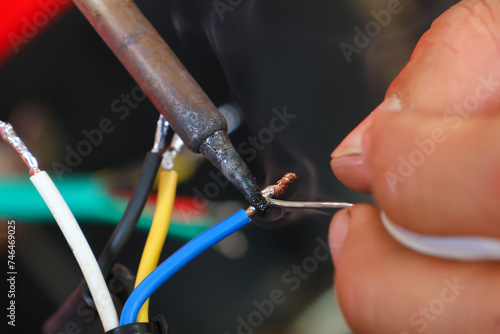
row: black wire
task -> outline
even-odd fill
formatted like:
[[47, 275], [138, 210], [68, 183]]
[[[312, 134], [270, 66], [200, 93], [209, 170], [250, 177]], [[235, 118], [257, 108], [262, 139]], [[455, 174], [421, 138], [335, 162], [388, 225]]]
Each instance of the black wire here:
[[[149, 152], [146, 156], [139, 178], [121, 219], [101, 254], [98, 261], [103, 276], [107, 281], [118, 256], [134, 231], [150, 193], [162, 160], [162, 154], [153, 152]], [[84, 281], [82, 288], [83, 296], [87, 304], [95, 308], [95, 305], [87, 285]]]

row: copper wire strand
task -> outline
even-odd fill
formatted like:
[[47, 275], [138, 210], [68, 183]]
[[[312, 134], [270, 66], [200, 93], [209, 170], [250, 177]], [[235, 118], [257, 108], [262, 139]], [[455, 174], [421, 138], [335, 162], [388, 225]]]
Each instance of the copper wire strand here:
[[[296, 173], [286, 173], [275, 185], [271, 185], [267, 187], [262, 191], [262, 195], [269, 201], [270, 205], [282, 207], [287, 208], [307, 208], [330, 209], [337, 209], [350, 207], [354, 205], [354, 204], [346, 202], [320, 202], [298, 201], [289, 201], [279, 200], [271, 197], [277, 197], [283, 195], [287, 189], [290, 184], [294, 182], [297, 178]], [[256, 210], [252, 205], [246, 211], [247, 215], [251, 217], [255, 214]]]
[[294, 182], [297, 178], [296, 174], [294, 173], [287, 173], [274, 185], [268, 186], [264, 191], [267, 189], [272, 189], [272, 193], [269, 197], [278, 197], [284, 194], [284, 193], [290, 184]]

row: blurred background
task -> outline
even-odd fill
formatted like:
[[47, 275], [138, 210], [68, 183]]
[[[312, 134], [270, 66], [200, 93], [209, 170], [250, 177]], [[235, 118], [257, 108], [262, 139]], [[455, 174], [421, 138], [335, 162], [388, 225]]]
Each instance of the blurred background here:
[[[263, 187], [276, 181], [286, 172], [297, 172], [298, 179], [282, 198], [296, 200], [334, 200], [371, 203], [371, 197], [350, 191], [334, 178], [329, 165], [330, 153], [348, 132], [382, 101], [386, 88], [407, 62], [418, 39], [427, 30], [434, 19], [457, 1], [365, 0], [336, 1], [194, 0], [137, 0], [137, 4], [216, 105], [222, 110], [233, 130], [229, 136]], [[37, 10], [16, 17], [3, 3], [0, 63], [0, 119], [11, 123], [47, 172], [53, 176], [80, 223], [94, 252], [99, 255], [119, 218], [134, 185], [144, 156], [152, 147], [158, 112], [75, 6], [63, 0], [39, 0]], [[333, 267], [330, 258], [318, 257], [317, 249], [327, 243], [328, 226], [333, 212], [275, 210], [201, 255], [159, 289], [151, 298], [151, 314], [164, 314], [175, 322], [179, 333], [238, 333], [341, 334], [350, 333], [335, 302], [333, 287]], [[28, 171], [14, 151], [4, 142], [0, 143], [0, 245], [1, 263], [7, 263], [6, 220], [16, 220], [16, 307], [16, 328], [10, 327], [8, 333], [39, 333], [45, 320], [55, 312], [81, 280], [81, 272], [55, 222], [28, 179]], [[180, 176], [174, 220], [176, 226], [167, 240], [161, 261], [200, 231], [248, 205], [233, 187], [218, 179], [215, 168], [196, 155], [183, 151], [174, 165]], [[141, 223], [119, 262], [136, 272], [154, 206], [154, 195]], [[282, 292], [285, 300], [267, 314], [258, 308], [276, 289]], [[82, 142], [107, 119], [110, 125], [100, 140], [85, 150]], [[9, 22], [22, 28], [15, 34], [10, 30]], [[92, 333], [101, 333], [98, 325]]]

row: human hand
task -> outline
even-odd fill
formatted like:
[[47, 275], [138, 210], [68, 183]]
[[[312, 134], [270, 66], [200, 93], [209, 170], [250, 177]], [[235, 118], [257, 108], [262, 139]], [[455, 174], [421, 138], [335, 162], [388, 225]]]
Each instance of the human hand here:
[[[333, 153], [332, 168], [336, 176], [348, 186], [356, 190], [373, 193], [378, 203], [391, 220], [409, 230], [424, 234], [443, 235], [476, 235], [500, 238], [500, 149], [500, 10], [500, 1], [466, 0], [453, 7], [441, 16], [419, 42], [410, 61], [388, 89], [385, 101], [352, 132], [346, 138]], [[435, 258], [416, 253], [402, 246], [388, 235], [381, 223], [379, 209], [365, 205], [358, 205], [335, 214], [330, 231], [330, 243], [336, 268], [336, 287], [341, 307], [350, 326], [357, 333], [500, 333], [500, 267], [498, 262], [460, 262]]]

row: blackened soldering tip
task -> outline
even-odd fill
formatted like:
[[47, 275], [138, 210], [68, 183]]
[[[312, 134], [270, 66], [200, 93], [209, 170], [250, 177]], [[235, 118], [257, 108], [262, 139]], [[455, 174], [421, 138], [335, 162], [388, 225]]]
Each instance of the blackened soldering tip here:
[[201, 144], [199, 150], [216, 168], [220, 170], [223, 174], [243, 195], [256, 210], [260, 213], [264, 213], [269, 209], [270, 205], [268, 200], [264, 198], [258, 185], [254, 177], [241, 157], [231, 143], [225, 131], [216, 131]]

